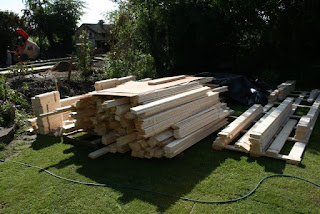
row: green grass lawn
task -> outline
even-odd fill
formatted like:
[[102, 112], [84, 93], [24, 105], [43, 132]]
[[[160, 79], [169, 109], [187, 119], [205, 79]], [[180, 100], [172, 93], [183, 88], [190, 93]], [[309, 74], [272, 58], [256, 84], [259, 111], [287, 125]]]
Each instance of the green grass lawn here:
[[[217, 135], [213, 134], [186, 151], [181, 155], [173, 159], [154, 159], [150, 160], [134, 158], [127, 154], [108, 154], [95, 160], [90, 160], [87, 156], [89, 152], [87, 148], [67, 144], [60, 138], [39, 135], [28, 149], [22, 141], [13, 148], [1, 152], [0, 157], [9, 153], [18, 150], [22, 151], [11, 159], [41, 166], [59, 175], [82, 181], [124, 185], [144, 188], [197, 199], [214, 200], [222, 200], [236, 198], [250, 191], [263, 176], [279, 173], [300, 176], [320, 184], [320, 122], [318, 122], [305, 152], [302, 163], [298, 166], [287, 164], [283, 161], [267, 158], [252, 158], [243, 153], [226, 150], [216, 151], [211, 149], [212, 142]], [[254, 195], [245, 200], [228, 204], [216, 204], [212, 205], [189, 202], [173, 198], [117, 188], [94, 187], [79, 185], [58, 179], [38, 170], [14, 164], [9, 161], [0, 165], [0, 213], [156, 213], [160, 212], [173, 213], [320, 213], [320, 189], [310, 184], [293, 179], [281, 178], [270, 179], [263, 183]]]

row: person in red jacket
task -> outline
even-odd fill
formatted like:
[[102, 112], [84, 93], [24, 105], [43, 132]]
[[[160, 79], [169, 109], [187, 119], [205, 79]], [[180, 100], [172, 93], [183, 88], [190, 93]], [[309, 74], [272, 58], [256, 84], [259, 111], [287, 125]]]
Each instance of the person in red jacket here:
[[27, 39], [29, 38], [29, 36], [24, 30], [18, 28], [18, 29], [15, 31], [21, 35], [18, 38], [17, 50], [14, 52], [18, 60], [20, 61], [19, 59], [25, 60], [28, 59], [33, 60], [37, 59], [40, 53], [40, 49], [38, 45], [32, 41]]

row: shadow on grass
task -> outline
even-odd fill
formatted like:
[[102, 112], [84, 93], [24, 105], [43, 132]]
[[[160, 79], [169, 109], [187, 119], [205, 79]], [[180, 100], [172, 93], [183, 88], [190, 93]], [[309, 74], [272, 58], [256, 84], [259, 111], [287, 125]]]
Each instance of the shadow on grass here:
[[[53, 167], [59, 169], [72, 165], [82, 166], [76, 171], [80, 174], [91, 179], [98, 183], [106, 183], [112, 185], [112, 188], [122, 193], [122, 197], [118, 200], [125, 204], [137, 199], [157, 206], [159, 212], [164, 212], [171, 206], [176, 203], [178, 199], [174, 198], [157, 195], [115, 187], [113, 185], [137, 187], [156, 191], [170, 193], [179, 196], [183, 196], [191, 192], [196, 185], [207, 177], [224, 162], [228, 159], [240, 161], [246, 154], [227, 150], [217, 151], [211, 149], [212, 142], [217, 134], [213, 134], [175, 158], [173, 159], [142, 159], [131, 157], [130, 154], [108, 154], [94, 160], [88, 158], [89, 149], [77, 146], [72, 147], [63, 151], [66, 154], [73, 153], [74, 155], [46, 168], [49, 169]], [[286, 162], [264, 158], [249, 158], [248, 162], [255, 162], [265, 167], [265, 171], [276, 173], [282, 173]], [[53, 138], [48, 141], [44, 141], [40, 135], [34, 144], [33, 148], [38, 149], [50, 146], [55, 143], [60, 142], [60, 138]]]
[[44, 148], [49, 147], [57, 143], [59, 143], [61, 142], [61, 138], [47, 135], [44, 135], [38, 134], [36, 139], [32, 144], [31, 148], [35, 150], [39, 150]]

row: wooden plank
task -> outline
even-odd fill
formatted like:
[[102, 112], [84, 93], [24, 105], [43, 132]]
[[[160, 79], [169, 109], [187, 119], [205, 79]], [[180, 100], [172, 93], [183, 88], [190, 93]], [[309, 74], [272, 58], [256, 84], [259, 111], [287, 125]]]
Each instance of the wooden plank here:
[[187, 91], [189, 91], [193, 89], [199, 88], [202, 86], [197, 82], [189, 82], [191, 83], [184, 84], [180, 84], [165, 88], [156, 90], [150, 91], [146, 93], [143, 93], [131, 98], [132, 102], [135, 103], [141, 103], [145, 104], [144, 102], [154, 101], [159, 99], [174, 95], [180, 93]]
[[[131, 112], [132, 112], [138, 115], [143, 114], [145, 114], [145, 116], [151, 115], [156, 113], [164, 111], [171, 108], [191, 101], [198, 97], [206, 95], [206, 93], [211, 89], [208, 87], [203, 87], [201, 88], [186, 92], [166, 98], [147, 104], [131, 108]], [[218, 93], [216, 93], [217, 95], [218, 97]]]
[[175, 125], [172, 127], [175, 127], [174, 133], [174, 137], [177, 139], [178, 139], [182, 138], [195, 131], [219, 119], [220, 117], [218, 116], [223, 115], [222, 111], [220, 114], [218, 113], [219, 109], [211, 109], [211, 111], [208, 111], [204, 113], [198, 114], [197, 115], [199, 116], [195, 117], [193, 115], [193, 119], [191, 120], [189, 120], [185, 123], [178, 125], [179, 126]]
[[263, 107], [263, 112], [268, 112], [274, 105], [274, 103], [269, 103]]
[[293, 109], [292, 107], [293, 114], [299, 106], [300, 107], [302, 106], [298, 105], [301, 103], [303, 99], [306, 95], [306, 94], [307, 93], [303, 92], [298, 96], [300, 97], [296, 98], [295, 102], [293, 104]]
[[111, 132], [106, 135], [102, 136], [102, 144], [107, 145], [108, 145], [115, 142], [117, 140], [118, 136], [115, 134], [117, 133]]
[[264, 119], [262, 123], [258, 126], [250, 133], [250, 137], [249, 140], [251, 143], [251, 147], [250, 151], [256, 154], [258, 154], [264, 152], [267, 147], [271, 142], [271, 141], [274, 136], [279, 130], [287, 118], [288, 118], [292, 111], [292, 104], [293, 98], [288, 98], [280, 104], [268, 117]]
[[[208, 87], [212, 88], [213, 84], [208, 84], [206, 83], [212, 82], [214, 78], [212, 77], [202, 77], [202, 79], [198, 80], [199, 83], [204, 86], [208, 86]], [[215, 88], [218, 86], [213, 87]]]
[[149, 81], [148, 82], [149, 85], [156, 85], [166, 83], [171, 82], [182, 79], [186, 78], [186, 76], [185, 75], [181, 75], [179, 76], [169, 77], [157, 79]]
[[143, 79], [138, 80], [136, 81], [143, 82], [153, 80], [150, 78], [145, 78]]
[[110, 148], [106, 147], [104, 147], [100, 149], [93, 152], [89, 153], [88, 157], [92, 159], [98, 158], [99, 157], [103, 155], [108, 153], [109, 151], [110, 153]]
[[218, 87], [211, 90], [213, 92], [217, 92], [221, 93], [229, 91], [228, 90], [228, 86], [220, 86], [222, 87]]
[[189, 111], [195, 109], [195, 108], [201, 110], [209, 107], [214, 105], [218, 108], [220, 104], [216, 104], [219, 102], [218, 98], [215, 93], [210, 92], [206, 95], [208, 96], [198, 98], [189, 102], [175, 107], [168, 110], [148, 117], [142, 118], [139, 120], [139, 124], [143, 127], [147, 127], [153, 124], [166, 120], [175, 116], [185, 111]]
[[319, 94], [320, 92], [320, 90], [316, 89], [315, 89], [311, 91], [308, 100], [307, 98], [307, 102], [312, 103], [316, 98]]
[[281, 150], [286, 141], [297, 122], [296, 120], [289, 120], [278, 135], [272, 143], [266, 152], [267, 153], [271, 155], [277, 155]]
[[164, 153], [164, 149], [162, 148], [157, 148], [157, 149], [154, 153], [154, 157], [157, 158], [159, 158], [163, 157]]
[[72, 105], [74, 104], [81, 99], [86, 98], [92, 96], [91, 92], [86, 94], [76, 96], [63, 99], [60, 100], [61, 107]]
[[150, 138], [147, 142], [148, 145], [152, 147], [172, 137], [173, 135], [173, 131], [172, 129], [168, 129], [154, 136], [150, 137]]
[[254, 105], [241, 115], [238, 117], [224, 129], [218, 133], [218, 137], [213, 143], [212, 147], [219, 146], [224, 146], [230, 143], [231, 142], [244, 131], [247, 127], [251, 125], [251, 123], [261, 116], [262, 112], [262, 106], [260, 105]]
[[263, 123], [258, 126], [254, 129], [250, 135], [250, 137], [254, 137], [259, 138], [261, 137], [261, 134], [265, 133], [268, 129], [269, 128], [273, 127], [273, 125], [277, 118], [282, 115], [282, 112], [288, 108], [288, 106], [292, 105], [293, 99], [294, 98], [288, 98], [280, 104], [268, 117], [264, 119]]
[[138, 135], [139, 134], [135, 132], [133, 133], [132, 133], [128, 135], [121, 137], [119, 137], [116, 141], [117, 146], [119, 147], [129, 144], [131, 142], [135, 141], [137, 139]]
[[40, 114], [38, 117], [39, 119], [50, 116], [63, 113], [64, 112], [70, 111], [74, 108], [71, 106], [63, 106], [65, 107], [61, 107], [54, 110], [56, 111]]
[[115, 78], [111, 79], [103, 80], [95, 82], [95, 91], [100, 91], [102, 90], [111, 88], [116, 87], [118, 80], [117, 78]]
[[193, 106], [193, 108], [189, 108], [184, 111], [181, 112], [176, 114], [172, 117], [155, 124], [154, 124], [151, 126], [144, 128], [142, 131], [144, 135], [144, 137], [149, 137], [153, 135], [161, 132], [167, 129], [173, 125], [174, 124], [184, 119], [189, 117], [194, 114], [202, 110], [202, 108], [198, 106]]
[[130, 99], [128, 97], [125, 97], [121, 98], [109, 100], [106, 101], [101, 104], [101, 107], [110, 108], [120, 105], [126, 104], [130, 102]]
[[69, 133], [77, 130], [77, 128], [76, 128], [74, 123], [66, 125], [63, 126], [63, 131], [61, 132], [65, 133]]
[[301, 159], [305, 149], [306, 145], [305, 143], [297, 142], [296, 142], [292, 148], [288, 156], [283, 155], [282, 158], [286, 160], [289, 163], [293, 164], [297, 164], [301, 162]]
[[135, 81], [136, 79], [136, 77], [134, 76], [125, 76], [127, 77], [118, 78], [116, 85], [117, 84], [118, 85], [131, 81]]
[[250, 136], [250, 134], [252, 131], [253, 130], [261, 124], [263, 123], [264, 119], [268, 117], [276, 108], [271, 108], [269, 112], [268, 112], [253, 125], [250, 130], [246, 133], [235, 143], [235, 147], [241, 148], [242, 150], [246, 152], [250, 152], [251, 148], [251, 144], [249, 140]]
[[200, 129], [197, 131], [192, 133], [184, 138], [177, 140], [176, 140], [171, 143], [170, 143], [164, 147], [165, 152], [165, 156], [169, 158], [172, 158], [179, 154], [193, 145], [197, 143], [206, 137], [213, 133], [226, 124], [227, 124], [227, 120], [226, 119], [222, 119], [219, 123], [215, 122], [209, 125], [204, 128]]
[[236, 135], [240, 133], [239, 132], [245, 128], [255, 120], [262, 114], [262, 106], [257, 104], [255, 104], [242, 114], [235, 120], [231, 123], [224, 129], [220, 132], [219, 132], [218, 136], [222, 137], [230, 138], [230, 140], [233, 140]]
[[128, 104], [124, 104], [116, 106], [116, 110], [115, 114], [117, 115], [121, 115], [126, 113], [129, 112], [131, 106]]
[[215, 127], [218, 125], [216, 124], [221, 124], [226, 120], [222, 119], [220, 121], [216, 121], [210, 124], [210, 125], [191, 133], [187, 136], [184, 138], [175, 140], [175, 141], [169, 144], [164, 148], [166, 153], [170, 153], [177, 149], [179, 149], [181, 146], [182, 145], [186, 143], [186, 142], [190, 142], [192, 140], [197, 136], [201, 136], [205, 133], [206, 133], [210, 130], [212, 131], [214, 126]]
[[151, 93], [154, 94], [160, 90], [163, 90], [167, 88], [174, 87], [181, 85], [190, 84], [188, 83], [194, 82], [202, 78], [200, 77], [187, 77], [184, 79], [157, 85], [149, 85], [148, 82], [144, 82], [130, 81], [126, 83], [116, 86], [118, 87], [103, 90], [95, 93], [98, 95], [107, 96], [107, 95], [114, 96], [123, 96], [132, 97], [139, 96], [145, 94]]
[[313, 129], [315, 123], [316, 123], [320, 110], [320, 95], [319, 95], [311, 107], [307, 115], [301, 117], [301, 118], [298, 123], [296, 131], [295, 139], [305, 142], [310, 136]]

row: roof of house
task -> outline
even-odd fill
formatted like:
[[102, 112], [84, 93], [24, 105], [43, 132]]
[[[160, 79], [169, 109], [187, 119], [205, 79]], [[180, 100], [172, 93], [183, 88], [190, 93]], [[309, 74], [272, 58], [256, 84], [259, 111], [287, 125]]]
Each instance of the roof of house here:
[[82, 27], [86, 27], [93, 31], [93, 32], [98, 33], [105, 33], [109, 31], [110, 31], [111, 27], [113, 26], [109, 24], [104, 24], [102, 25], [98, 23], [99, 24], [95, 24], [83, 23], [77, 30], [81, 28]]

